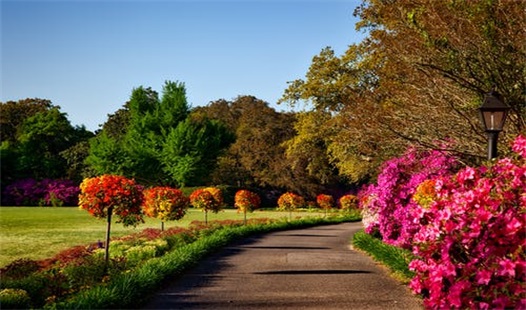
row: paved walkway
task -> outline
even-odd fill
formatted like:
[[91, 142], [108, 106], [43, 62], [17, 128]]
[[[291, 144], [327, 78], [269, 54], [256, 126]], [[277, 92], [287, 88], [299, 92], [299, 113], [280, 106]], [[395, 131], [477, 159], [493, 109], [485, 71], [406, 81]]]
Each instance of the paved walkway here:
[[367, 256], [350, 249], [349, 242], [352, 235], [363, 227], [359, 222], [315, 227], [299, 230], [281, 231], [245, 239], [213, 255], [157, 293], [145, 307], [145, 309], [319, 309], [327, 310], [332, 309], [422, 309], [422, 301], [411, 294], [408, 288], [389, 277], [387, 271]]

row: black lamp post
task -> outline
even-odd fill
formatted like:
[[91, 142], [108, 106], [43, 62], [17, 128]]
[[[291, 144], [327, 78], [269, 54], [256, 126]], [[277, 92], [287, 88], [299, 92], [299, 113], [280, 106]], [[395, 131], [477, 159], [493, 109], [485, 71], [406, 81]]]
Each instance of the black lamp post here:
[[496, 157], [497, 157], [497, 142], [499, 133], [502, 131], [510, 107], [505, 103], [501, 95], [493, 89], [490, 93], [486, 94], [482, 105], [479, 109], [484, 127], [488, 137], [488, 161]]

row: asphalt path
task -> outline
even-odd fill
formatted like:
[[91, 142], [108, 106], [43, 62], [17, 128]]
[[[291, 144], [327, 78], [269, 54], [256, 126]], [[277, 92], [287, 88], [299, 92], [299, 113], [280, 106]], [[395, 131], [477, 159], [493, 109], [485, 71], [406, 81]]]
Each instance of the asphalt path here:
[[361, 229], [363, 225], [359, 222], [320, 226], [296, 230], [281, 231], [244, 239], [212, 255], [156, 293], [143, 309], [321, 309], [325, 310], [332, 309], [423, 309], [422, 300], [411, 294], [408, 287], [391, 278], [384, 267], [380, 266], [369, 257], [351, 249], [350, 240], [353, 234]]

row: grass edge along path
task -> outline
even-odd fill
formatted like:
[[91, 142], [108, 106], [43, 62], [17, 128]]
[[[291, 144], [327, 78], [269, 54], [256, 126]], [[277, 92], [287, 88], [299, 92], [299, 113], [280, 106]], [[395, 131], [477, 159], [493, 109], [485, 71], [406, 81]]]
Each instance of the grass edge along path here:
[[362, 230], [354, 234], [352, 242], [353, 248], [359, 250], [372, 257], [376, 261], [389, 269], [394, 278], [406, 285], [414, 276], [414, 272], [410, 271], [408, 266], [414, 256], [410, 251], [386, 244], [379, 239], [366, 233]]
[[257, 234], [288, 229], [294, 229], [319, 225], [334, 224], [352, 221], [359, 221], [360, 217], [342, 216], [323, 218], [309, 218], [290, 221], [278, 221], [263, 225], [249, 225], [222, 229], [212, 234], [157, 258], [150, 259], [138, 268], [130, 272], [116, 277], [109, 282], [78, 293], [71, 297], [66, 301], [49, 305], [47, 309], [91, 309], [134, 308], [146, 302], [151, 295], [167, 280], [181, 274], [186, 270], [195, 265], [206, 256], [231, 243], [242, 238]]

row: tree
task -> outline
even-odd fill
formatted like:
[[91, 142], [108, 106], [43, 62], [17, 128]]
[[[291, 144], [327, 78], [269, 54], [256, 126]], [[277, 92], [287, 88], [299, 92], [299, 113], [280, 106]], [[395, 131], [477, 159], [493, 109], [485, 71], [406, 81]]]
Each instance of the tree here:
[[124, 226], [134, 226], [143, 221], [142, 216], [141, 206], [143, 199], [142, 193], [139, 189], [134, 180], [115, 175], [103, 175], [99, 177], [85, 179], [80, 186], [81, 192], [79, 196], [79, 207], [87, 211], [94, 217], [107, 219], [107, 225], [105, 249], [105, 259], [107, 267], [109, 258], [110, 236], [111, 230], [112, 214], [118, 216], [118, 222], [122, 222]]
[[367, 31], [368, 37], [360, 44], [352, 45], [340, 58], [328, 47], [314, 57], [305, 80], [292, 81], [280, 101], [294, 104], [309, 100], [316, 111], [330, 111], [337, 126], [328, 149], [331, 159], [337, 166], [341, 174], [357, 179], [366, 171], [378, 166], [385, 160], [402, 152], [409, 143], [417, 143], [427, 148], [440, 149], [444, 141], [455, 139], [455, 144], [449, 146], [449, 150], [463, 156], [465, 161], [476, 161], [484, 159], [486, 140], [478, 120], [477, 109], [480, 105], [484, 94], [494, 87], [502, 94], [512, 109], [508, 125], [501, 146], [515, 133], [525, 130], [525, 81], [522, 74], [526, 69], [526, 50], [523, 43], [526, 32], [525, 3], [520, 1], [479, 1], [475, 2], [422, 0], [418, 1], [397, 1], [365, 0], [355, 13], [361, 18], [358, 29]]
[[217, 188], [210, 187], [206, 188], [202, 188], [194, 190], [191, 194], [189, 198], [192, 206], [205, 212], [205, 224], [209, 223], [208, 222], [208, 212], [218, 213], [222, 208], [222, 202], [223, 200], [221, 191]]
[[286, 192], [280, 196], [277, 202], [278, 204], [278, 209], [284, 211], [288, 211], [289, 213], [289, 220], [291, 220], [292, 215], [292, 211], [296, 210], [297, 208], [304, 207], [305, 205], [305, 201], [303, 197], [297, 194], [290, 192]]
[[61, 112], [59, 106], [52, 105], [51, 101], [42, 99], [25, 99], [23, 100], [0, 103], [0, 121], [2, 142], [0, 150], [2, 166], [1, 181], [2, 193], [7, 185], [21, 179], [32, 178], [36, 180], [41, 180], [45, 178], [67, 178], [79, 182], [82, 178], [80, 165], [85, 155], [77, 153], [74, 157], [72, 152], [76, 145], [84, 143], [94, 135], [83, 126], [72, 127], [66, 114]]
[[133, 90], [130, 99], [123, 108], [110, 116], [103, 129], [91, 143], [87, 162], [97, 173], [117, 173], [132, 177], [146, 184], [185, 185], [198, 185], [205, 180], [215, 164], [216, 158], [231, 142], [233, 138], [223, 126], [217, 122], [193, 116], [186, 98], [186, 91], [183, 83], [167, 81], [163, 87], [162, 97], [159, 99], [158, 93], [149, 88], [140, 87]]
[[189, 205], [189, 199], [185, 197], [181, 190], [168, 187], [152, 187], [143, 191], [144, 199], [142, 207], [145, 214], [149, 217], [161, 219], [161, 230], [164, 230], [164, 222], [178, 220], [183, 218]]
[[17, 141], [17, 132], [20, 126], [24, 123], [26, 119], [38, 113], [46, 111], [54, 107], [50, 100], [35, 98], [32, 99], [29, 98], [21, 100], [15, 101], [0, 102], [0, 128], [2, 129], [0, 132], [0, 141], [8, 141], [12, 143]]
[[235, 207], [244, 214], [244, 223], [246, 226], [246, 218], [247, 212], [251, 212], [259, 207], [261, 203], [261, 200], [258, 194], [255, 193], [248, 190], [238, 190], [235, 195]]
[[216, 159], [221, 153], [234, 139], [233, 135], [219, 122], [205, 119], [201, 120], [196, 120], [188, 118], [170, 131], [164, 142], [161, 154], [161, 162], [163, 165], [163, 169], [179, 186], [203, 184], [216, 165]]

